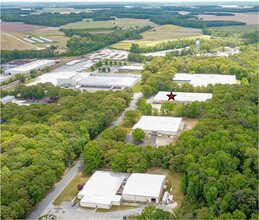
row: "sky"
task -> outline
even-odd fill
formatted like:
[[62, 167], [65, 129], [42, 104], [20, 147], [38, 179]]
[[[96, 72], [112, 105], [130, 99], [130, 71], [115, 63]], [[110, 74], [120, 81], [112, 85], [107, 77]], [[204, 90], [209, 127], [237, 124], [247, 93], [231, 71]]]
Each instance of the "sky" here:
[[[83, 2], [88, 2], [92, 3], [101, 2], [105, 3], [106, 2], [119, 2], [117, 3], [136, 2], [140, 3], [143, 2], [169, 2], [173, 4], [173, 3], [196, 2], [229, 2], [233, 3], [238, 2], [246, 2], [246, 0], [238, 0], [240, 1], [234, 0], [170, 0], [172, 1], [168, 0], [24, 0], [21, 2]], [[17, 0], [1, 0], [1, 2], [20, 2]], [[259, 0], [249, 0], [249, 2], [256, 2]]]

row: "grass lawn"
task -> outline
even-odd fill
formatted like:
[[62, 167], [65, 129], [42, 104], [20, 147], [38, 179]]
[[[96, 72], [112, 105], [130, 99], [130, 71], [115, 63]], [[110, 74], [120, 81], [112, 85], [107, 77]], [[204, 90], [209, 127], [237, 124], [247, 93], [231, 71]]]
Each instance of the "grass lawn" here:
[[157, 26], [156, 24], [150, 21], [148, 20], [150, 19], [141, 19], [123, 18], [117, 18], [116, 20], [100, 21], [94, 21], [91, 19], [84, 19], [81, 21], [76, 22], [68, 24], [62, 26], [62, 28], [67, 29], [98, 29], [105, 28], [103, 29], [112, 28], [116, 26], [120, 27], [131, 28], [129, 27], [135, 28], [136, 26], [141, 27], [149, 25], [154, 26], [154, 27]]
[[59, 195], [55, 200], [53, 203], [53, 205], [57, 206], [61, 204], [64, 201], [71, 202], [76, 195], [78, 191], [77, 189], [77, 185], [79, 184], [86, 183], [86, 182], [90, 177], [85, 175], [83, 172], [79, 172], [81, 173], [77, 173], [77, 174], [66, 187]]
[[141, 92], [141, 82], [138, 82], [132, 89], [134, 93], [137, 93]]
[[146, 173], [155, 174], [162, 174], [167, 176], [167, 187], [170, 191], [171, 186], [172, 188], [172, 192], [174, 199], [178, 204], [179, 207], [184, 200], [184, 195], [182, 191], [181, 190], [181, 186], [183, 175], [182, 173], [178, 173], [170, 171], [171, 170], [165, 170], [161, 168], [151, 168], [147, 170]]

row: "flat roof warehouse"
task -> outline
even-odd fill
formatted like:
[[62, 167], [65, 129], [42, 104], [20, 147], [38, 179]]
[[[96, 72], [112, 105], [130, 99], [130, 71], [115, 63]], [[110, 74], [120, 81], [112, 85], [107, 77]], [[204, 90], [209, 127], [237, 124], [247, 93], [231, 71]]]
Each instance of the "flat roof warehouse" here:
[[[184, 102], [186, 103], [191, 102], [198, 101], [200, 102], [205, 101], [212, 98], [212, 93], [197, 93], [179, 92], [174, 92], [172, 93], [176, 95], [175, 100], [175, 102]], [[166, 95], [170, 94], [170, 92], [160, 91], [160, 93], [159, 91], [155, 97], [154, 96], [153, 103], [157, 103], [159, 104], [168, 101], [168, 96]]]
[[236, 84], [236, 76], [234, 75], [229, 75], [211, 74], [192, 74], [182, 73], [178, 73], [174, 75], [173, 81], [179, 83], [189, 83], [195, 86], [206, 86], [209, 84], [213, 84], [211, 85], [218, 84]]

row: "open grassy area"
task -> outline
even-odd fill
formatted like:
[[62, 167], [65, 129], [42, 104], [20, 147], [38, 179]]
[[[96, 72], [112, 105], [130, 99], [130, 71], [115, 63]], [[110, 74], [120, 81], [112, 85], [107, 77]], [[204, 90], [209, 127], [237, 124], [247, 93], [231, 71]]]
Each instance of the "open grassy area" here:
[[147, 170], [146, 173], [155, 174], [162, 174], [167, 176], [167, 187], [170, 191], [171, 186], [172, 188], [172, 192], [169, 192], [173, 194], [174, 199], [178, 204], [179, 207], [181, 203], [182, 203], [184, 199], [184, 195], [182, 191], [181, 190], [181, 186], [183, 175], [184, 174], [180, 173], [173, 172], [169, 170], [165, 170], [161, 168], [151, 168]]
[[238, 32], [251, 32], [258, 31], [258, 25], [244, 25], [240, 26], [230, 26], [214, 27], [208, 29], [215, 30], [229, 31]]
[[67, 186], [59, 195], [55, 200], [53, 203], [53, 205], [57, 206], [61, 204], [64, 201], [71, 202], [78, 192], [77, 187], [78, 184], [86, 183], [86, 182], [89, 178], [89, 176], [87, 176], [82, 172], [78, 173], [77, 174], [71, 181]]
[[172, 25], [162, 25], [164, 26], [159, 26], [154, 28], [154, 29], [147, 31], [141, 34], [143, 38], [139, 40], [128, 40], [122, 41], [110, 46], [111, 48], [118, 49], [129, 50], [131, 46], [132, 43], [137, 43], [141, 47], [151, 47], [161, 43], [166, 42], [170, 40], [176, 40], [184, 38], [187, 39], [196, 39], [197, 37], [202, 38], [211, 38], [208, 36], [202, 35], [202, 33], [201, 29], [191, 28], [186, 28], [178, 26]]
[[138, 82], [132, 89], [134, 93], [137, 93], [141, 92], [141, 82]]
[[131, 28], [129, 27], [135, 28], [136, 26], [141, 27], [149, 25], [154, 26], [154, 27], [157, 26], [156, 24], [152, 22], [147, 19], [141, 19], [123, 18], [117, 18], [116, 20], [100, 21], [94, 21], [91, 19], [83, 19], [83, 21], [76, 22], [68, 24], [62, 26], [62, 28], [67, 29], [98, 29], [105, 28], [103, 29], [112, 28], [116, 26], [124, 28]]
[[23, 50], [29, 50], [34, 49], [36, 48], [20, 41], [9, 36], [3, 33], [1, 33], [1, 49], [4, 50], [16, 50], [14, 49]]

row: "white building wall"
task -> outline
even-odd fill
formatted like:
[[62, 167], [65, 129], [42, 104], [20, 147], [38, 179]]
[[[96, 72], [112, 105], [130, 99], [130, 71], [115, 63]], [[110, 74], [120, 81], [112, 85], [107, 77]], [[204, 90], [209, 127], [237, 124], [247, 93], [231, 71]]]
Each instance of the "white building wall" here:
[[80, 202], [80, 206], [84, 207], [93, 208], [109, 209], [111, 208], [111, 203], [110, 205], [106, 204], [98, 204], [94, 203]]

